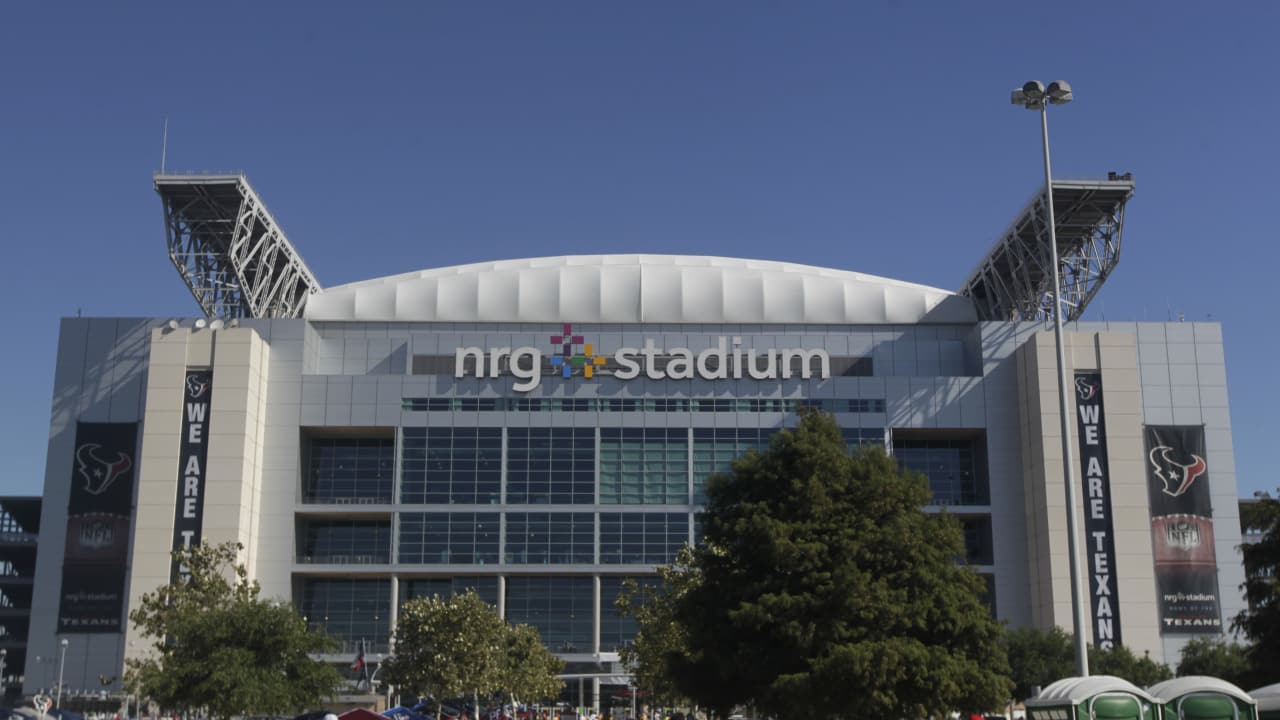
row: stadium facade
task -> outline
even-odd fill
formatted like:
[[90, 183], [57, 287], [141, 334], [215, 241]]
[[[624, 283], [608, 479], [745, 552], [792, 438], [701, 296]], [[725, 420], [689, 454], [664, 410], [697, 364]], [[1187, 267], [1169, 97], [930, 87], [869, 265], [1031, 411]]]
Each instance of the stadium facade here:
[[[635, 629], [612, 605], [625, 578], [647, 578], [699, 535], [697, 514], [707, 478], [797, 419], [797, 408], [814, 405], [835, 415], [850, 445], [880, 444], [931, 482], [934, 511], [951, 512], [964, 523], [967, 561], [984, 576], [993, 613], [1013, 626], [1072, 627], [1054, 338], [1043, 320], [992, 319], [993, 283], [1035, 215], [1036, 200], [958, 293], [841, 270], [741, 259], [644, 255], [573, 256], [504, 261], [424, 271], [321, 289], [242, 179], [160, 178], [174, 259], [209, 319], [64, 319], [60, 333], [25, 690], [53, 687], [60, 640], [67, 639], [64, 683], [69, 692], [117, 688], [125, 657], [144, 652], [126, 617], [144, 594], [181, 573], [169, 554], [184, 543], [238, 541], [265, 595], [292, 600], [311, 624], [342, 642], [341, 662], [387, 653], [399, 605], [410, 597], [474, 588], [510, 621], [533, 624], [580, 682], [587, 703], [626, 681], [616, 655]], [[1170, 662], [1193, 636], [1221, 634], [1241, 605], [1240, 538], [1222, 336], [1216, 323], [1073, 323], [1065, 334], [1069, 364], [1090, 638]], [[194, 187], [207, 199], [233, 186], [226, 245], [211, 250], [210, 214], [199, 216], [180, 194]], [[235, 233], [278, 246], [272, 261], [243, 254]], [[1133, 184], [1113, 180], [1097, 186], [1121, 190], [1121, 207]]]

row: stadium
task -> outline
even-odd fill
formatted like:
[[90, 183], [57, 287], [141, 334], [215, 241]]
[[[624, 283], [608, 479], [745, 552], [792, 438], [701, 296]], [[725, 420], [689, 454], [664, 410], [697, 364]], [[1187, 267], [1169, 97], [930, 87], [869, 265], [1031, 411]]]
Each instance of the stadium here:
[[342, 643], [332, 662], [350, 665], [361, 652], [371, 668], [388, 652], [399, 605], [410, 598], [473, 588], [512, 622], [533, 624], [566, 665], [568, 700], [598, 707], [626, 694], [629, 680], [617, 654], [636, 629], [612, 604], [627, 577], [643, 582], [699, 536], [698, 513], [706, 478], [795, 421], [801, 406], [832, 412], [850, 445], [880, 444], [931, 483], [934, 512], [951, 512], [963, 521], [967, 561], [985, 578], [991, 612], [1012, 626], [1073, 627], [1052, 303], [1055, 291], [1067, 302], [1066, 363], [1076, 425], [1071, 428], [1090, 638], [1171, 663], [1191, 637], [1220, 634], [1243, 605], [1240, 539], [1222, 334], [1218, 323], [1079, 322], [1080, 316], [1118, 262], [1130, 176], [1112, 174], [1106, 180], [1053, 182], [1061, 282], [1054, 288], [1041, 188], [996, 240], [959, 290], [950, 291], [843, 270], [747, 259], [640, 254], [515, 259], [420, 271], [323, 288], [243, 175], [158, 175], [169, 254], [200, 307], [198, 318], [67, 318], [60, 329], [24, 693], [56, 685], [51, 659], [63, 652], [66, 692], [118, 691], [125, 659], [143, 650], [126, 617], [145, 593], [177, 576], [170, 551], [186, 544], [237, 541], [265, 596], [290, 599], [308, 621]]

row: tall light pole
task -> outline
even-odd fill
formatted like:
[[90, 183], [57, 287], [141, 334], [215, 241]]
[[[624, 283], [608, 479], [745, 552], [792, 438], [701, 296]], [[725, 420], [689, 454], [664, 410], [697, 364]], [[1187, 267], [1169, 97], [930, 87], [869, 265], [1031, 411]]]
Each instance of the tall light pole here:
[[60, 702], [63, 688], [63, 677], [65, 662], [65, 658], [69, 641], [64, 637], [59, 644], [60, 648], [58, 678], [55, 702], [55, 707], [60, 710], [61, 706]]
[[1070, 425], [1071, 421], [1063, 337], [1063, 301], [1061, 297], [1060, 265], [1056, 236], [1047, 119], [1047, 106], [1069, 103], [1073, 98], [1070, 86], [1066, 81], [1054, 81], [1046, 88], [1040, 81], [1030, 81], [1012, 92], [1011, 102], [1027, 109], [1040, 111], [1046, 202], [1046, 223], [1048, 228], [1053, 284], [1055, 342], [1057, 355], [1058, 389], [1060, 412], [1063, 471], [1065, 486], [1071, 593], [1077, 673], [1081, 676], [1089, 676], [1088, 665], [1085, 611], [1081, 595], [1083, 585], [1076, 520], [1077, 493], [1071, 445]]

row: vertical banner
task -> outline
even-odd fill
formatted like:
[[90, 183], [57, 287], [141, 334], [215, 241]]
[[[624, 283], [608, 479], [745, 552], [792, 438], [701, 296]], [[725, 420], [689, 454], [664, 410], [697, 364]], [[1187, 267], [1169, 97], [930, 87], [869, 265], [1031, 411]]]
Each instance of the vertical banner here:
[[132, 512], [137, 423], [78, 423], [71, 475], [59, 611], [58, 632], [91, 633], [117, 633], [122, 632], [123, 600]]
[[1122, 643], [1116, 565], [1115, 537], [1112, 509], [1101, 374], [1097, 372], [1077, 372], [1074, 377], [1077, 400], [1077, 429], [1084, 494], [1084, 525], [1094, 644], [1107, 650]]
[[[212, 369], [187, 370], [184, 391], [173, 540], [172, 551], [200, 544], [205, 489]], [[188, 571], [175, 560], [171, 568], [171, 581], [188, 577]]]
[[1208, 468], [1205, 458], [1204, 429], [1200, 426], [1147, 426], [1145, 433], [1148, 482], [1158, 597], [1162, 634], [1196, 634], [1222, 631]]

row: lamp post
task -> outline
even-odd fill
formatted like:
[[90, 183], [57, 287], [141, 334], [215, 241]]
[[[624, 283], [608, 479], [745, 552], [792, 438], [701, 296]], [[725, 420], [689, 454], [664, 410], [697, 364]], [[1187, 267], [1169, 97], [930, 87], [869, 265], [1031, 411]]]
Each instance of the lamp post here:
[[64, 638], [59, 642], [60, 652], [59, 658], [58, 681], [55, 699], [55, 707], [60, 710], [61, 706], [60, 702], [63, 688], [63, 681], [66, 651], [68, 646], [68, 640]]
[[1069, 401], [1063, 335], [1063, 302], [1061, 296], [1060, 265], [1056, 238], [1047, 119], [1047, 106], [1066, 104], [1073, 99], [1071, 87], [1066, 81], [1053, 81], [1046, 87], [1038, 81], [1030, 81], [1012, 92], [1011, 102], [1027, 109], [1040, 111], [1045, 182], [1047, 224], [1051, 257], [1054, 305], [1054, 326], [1057, 362], [1063, 469], [1067, 510], [1067, 522], [1071, 593], [1077, 673], [1081, 676], [1088, 676], [1085, 609], [1081, 598], [1082, 584], [1082, 569], [1079, 557], [1076, 514], [1077, 492], [1071, 446]]

